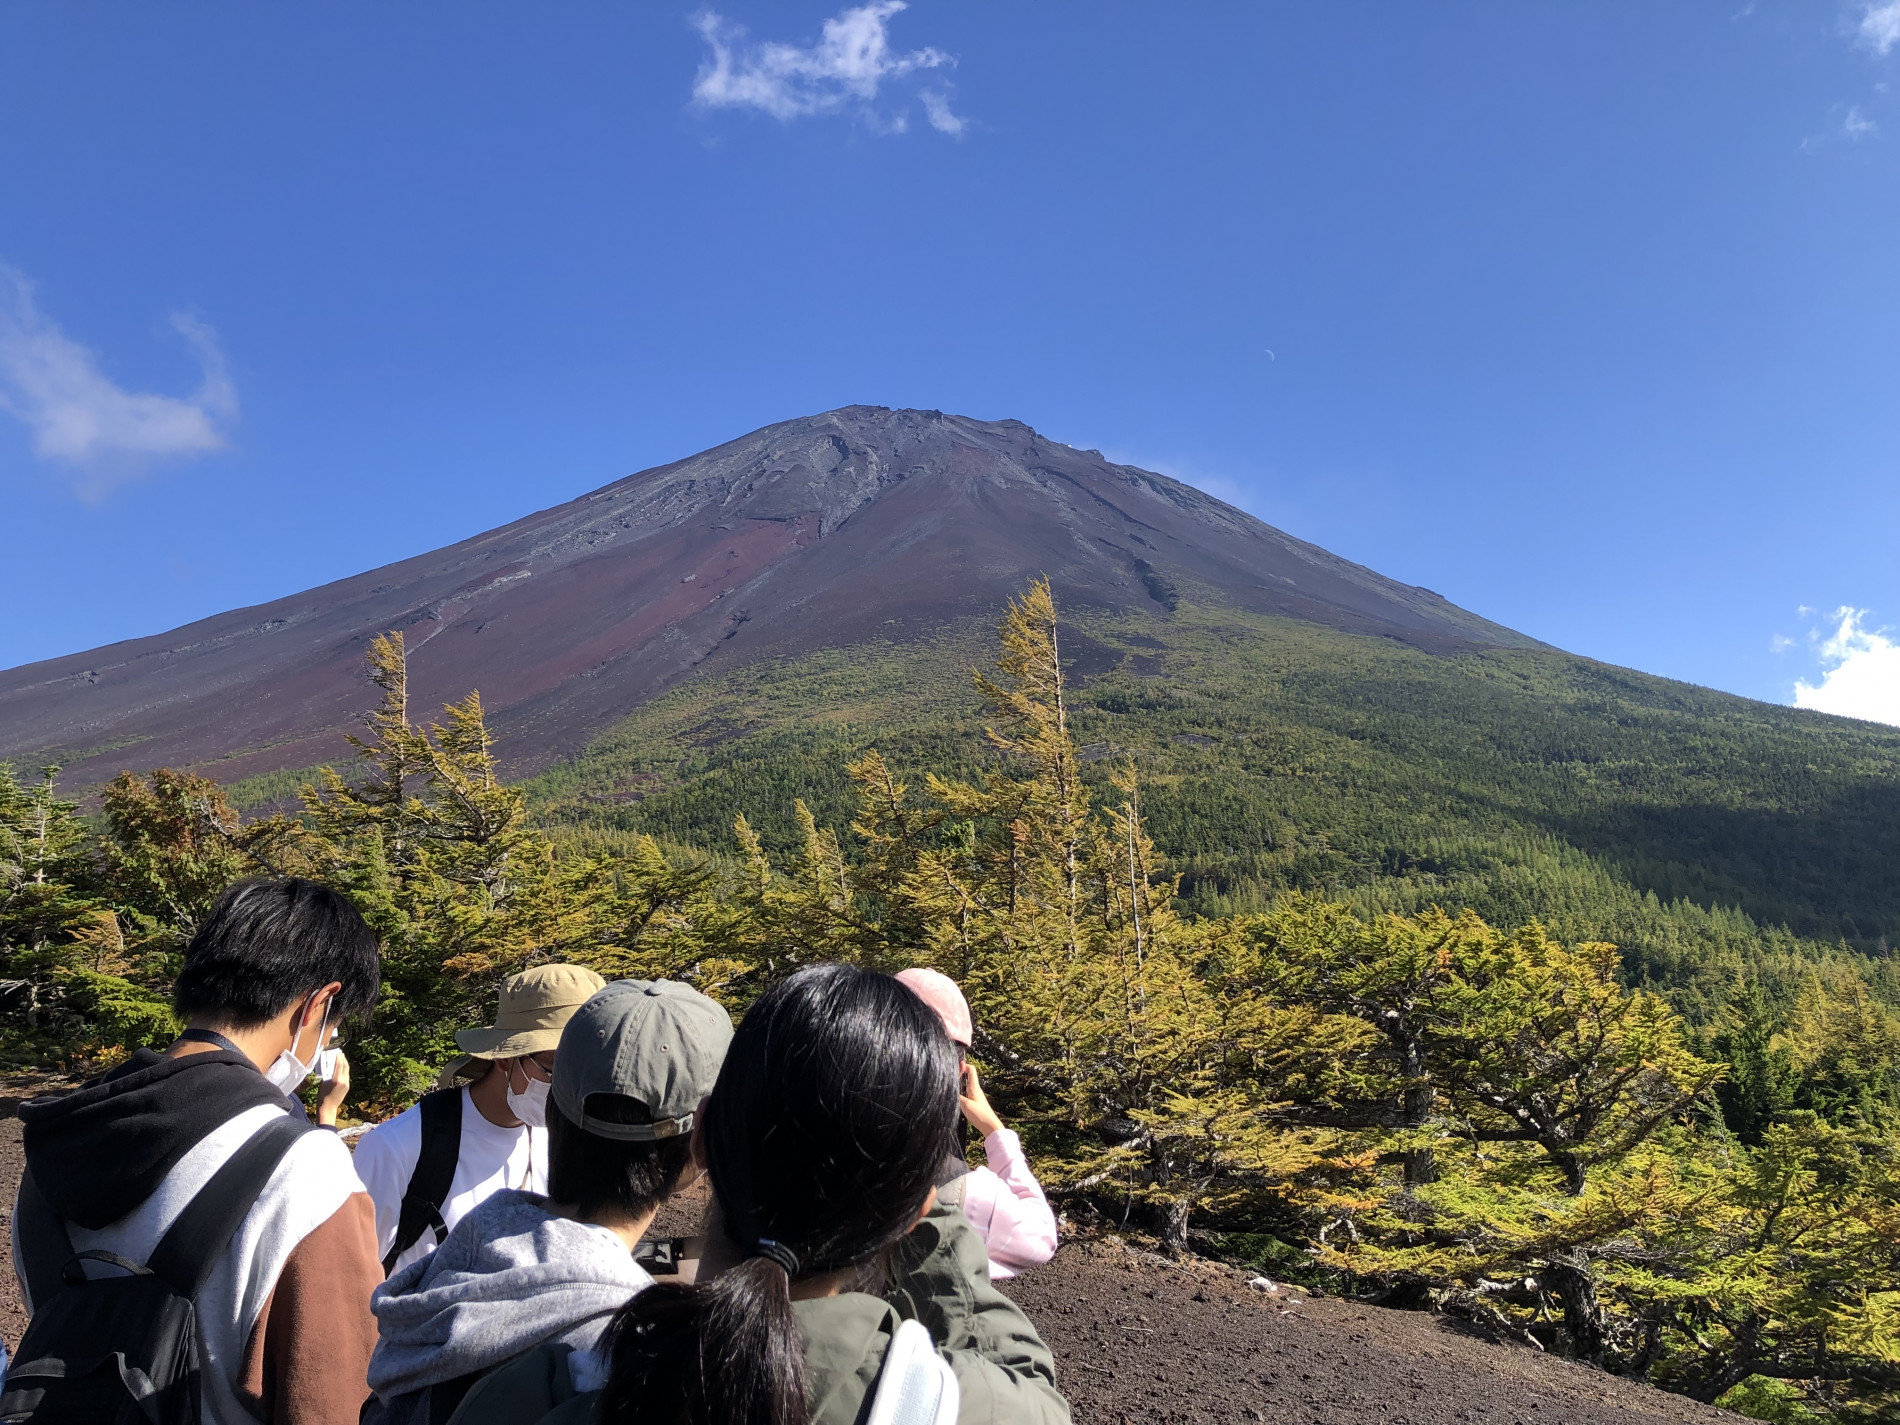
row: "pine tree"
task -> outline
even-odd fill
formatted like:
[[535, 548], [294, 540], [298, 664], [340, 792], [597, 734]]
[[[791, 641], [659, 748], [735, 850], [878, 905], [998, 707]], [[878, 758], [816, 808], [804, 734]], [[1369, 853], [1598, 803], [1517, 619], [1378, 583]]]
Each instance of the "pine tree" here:
[[43, 1064], [49, 1051], [71, 1064], [88, 1062], [167, 1036], [174, 1024], [168, 1006], [147, 982], [152, 968], [138, 943], [128, 946], [120, 921], [101, 887], [97, 851], [73, 803], [56, 795], [58, 767], [45, 767], [39, 784], [23, 789], [8, 766], [0, 763], [0, 962], [6, 977], [0, 987], [28, 1031], [23, 1049]]
[[254, 834], [286, 860], [305, 864], [348, 892], [383, 942], [384, 978], [376, 1036], [360, 1045], [364, 1098], [401, 1101], [428, 1081], [452, 1052], [452, 1031], [481, 1013], [498, 980], [534, 962], [560, 959], [586, 962], [597, 955], [617, 909], [613, 870], [599, 859], [559, 865], [551, 843], [528, 823], [525, 793], [502, 780], [478, 693], [444, 709], [442, 722], [419, 726], [410, 722], [405, 648], [400, 632], [375, 639], [368, 653], [370, 680], [383, 692], [378, 707], [366, 717], [366, 735], [349, 737], [358, 759], [353, 779], [327, 767], [302, 795], [304, 814]]
[[1688, 1047], [1681, 1021], [1658, 995], [1624, 989], [1618, 981], [1615, 947], [1595, 942], [1567, 949], [1550, 940], [1535, 922], [1512, 938], [1454, 964], [1457, 980], [1442, 1044], [1434, 1047], [1442, 1079], [1472, 1114], [1472, 1132], [1478, 1140], [1535, 1142], [1561, 1174], [1567, 1194], [1581, 1195], [1592, 1163], [1620, 1160], [1706, 1095], [1725, 1070], [1701, 1059]]
[[1836, 1121], [1847, 1118], [1893, 1130], [1900, 1129], [1900, 1013], [1874, 999], [1858, 976], [1832, 990], [1811, 974], [1798, 997], [1787, 1028], [1792, 1070], [1796, 1078], [1795, 1103]]
[[[860, 855], [849, 861], [798, 805], [805, 846], [784, 891], [760, 890], [758, 903], [785, 927], [777, 942], [893, 967], [912, 959], [932, 962], [963, 983], [972, 1003], [992, 1089], [1052, 1150], [1043, 1167], [1057, 1186], [1112, 1196], [1152, 1212], [1171, 1248], [1185, 1249], [1190, 1218], [1199, 1203], [1290, 1175], [1312, 1158], [1311, 1145], [1268, 1113], [1284, 1080], [1313, 1074], [1312, 1062], [1335, 1052], [1339, 1036], [1315, 1032], [1312, 1012], [1273, 1005], [1231, 977], [1218, 995], [1200, 967], [1210, 956], [1209, 926], [1184, 921], [1174, 909], [1179, 880], [1163, 870], [1142, 818], [1139, 779], [1132, 762], [1110, 773], [1111, 805], [1094, 811], [1069, 722], [1058, 616], [1047, 581], [1037, 581], [1004, 611], [996, 673], [973, 678], [990, 716], [986, 739], [1000, 761], [977, 785], [930, 777], [920, 806], [875, 751], [850, 764], [860, 803], [853, 827]], [[759, 887], [772, 886], [755, 841], [746, 846]]]
[[115, 902], [165, 927], [181, 943], [193, 931], [225, 887], [258, 869], [256, 861], [245, 851], [240, 819], [219, 784], [201, 776], [161, 767], [146, 778], [124, 772], [103, 789], [103, 810], [106, 826], [100, 849]]
[[1310, 1119], [1319, 1126], [1381, 1131], [1403, 1166], [1405, 1185], [1416, 1188], [1437, 1179], [1434, 1142], [1441, 1136], [1441, 1099], [1430, 1048], [1451, 1020], [1457, 962], [1488, 951], [1496, 935], [1470, 912], [1455, 918], [1435, 910], [1415, 919], [1389, 915], [1364, 923], [1341, 904], [1297, 895], [1286, 897], [1273, 913], [1241, 922], [1263, 984], [1288, 1003], [1312, 1004], [1329, 1014], [1356, 1018], [1376, 1035], [1354, 1071], [1351, 1091], [1314, 1105]]
[[1727, 1126], [1744, 1144], [1760, 1147], [1767, 1128], [1782, 1117], [1793, 1103], [1794, 1075], [1791, 1055], [1785, 1045], [1776, 1042], [1776, 1021], [1759, 981], [1751, 978], [1728, 1007], [1727, 1024], [1716, 1038], [1715, 1049], [1729, 1065], [1728, 1077], [1717, 1086], [1718, 1101]]

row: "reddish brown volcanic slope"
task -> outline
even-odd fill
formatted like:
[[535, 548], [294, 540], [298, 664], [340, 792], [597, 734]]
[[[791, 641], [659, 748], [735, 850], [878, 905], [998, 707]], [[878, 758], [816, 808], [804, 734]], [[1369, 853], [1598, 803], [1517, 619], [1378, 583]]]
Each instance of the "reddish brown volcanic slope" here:
[[1219, 602], [1438, 648], [1532, 642], [1421, 589], [1398, 584], [1295, 539], [1189, 486], [1045, 439], [1019, 421], [985, 422], [934, 412], [855, 407], [774, 425], [700, 455], [631, 476], [582, 498], [438, 551], [264, 605], [216, 616], [169, 633], [0, 672], [0, 759], [64, 758], [71, 786], [97, 782], [128, 766], [193, 765], [221, 758], [221, 780], [337, 758], [342, 732], [372, 700], [360, 670], [364, 644], [382, 630], [402, 629], [411, 651], [411, 706], [430, 708], [478, 688], [522, 766], [537, 766], [574, 751], [618, 717], [696, 670], [873, 638], [917, 637], [965, 614], [989, 615], [1031, 575], [1049, 574], [1067, 605], [1165, 613], [1178, 597]]

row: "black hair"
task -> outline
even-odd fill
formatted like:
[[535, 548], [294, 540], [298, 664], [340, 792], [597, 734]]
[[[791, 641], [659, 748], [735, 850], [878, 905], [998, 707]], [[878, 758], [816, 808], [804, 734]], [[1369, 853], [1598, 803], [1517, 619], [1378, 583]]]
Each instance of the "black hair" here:
[[610, 1376], [594, 1418], [607, 1424], [638, 1419], [686, 1420], [691, 1425], [808, 1425], [804, 1350], [789, 1295], [792, 1280], [856, 1268], [866, 1286], [882, 1276], [891, 1252], [915, 1223], [951, 1147], [958, 1113], [955, 1051], [936, 1014], [895, 978], [842, 965], [807, 967], [761, 995], [736, 1030], [700, 1128], [714, 1191], [728, 1235], [746, 1259], [705, 1285], [656, 1284], [635, 1296], [614, 1320]]
[[242, 1030], [270, 1022], [303, 997], [334, 981], [342, 986], [334, 1001], [334, 1019], [363, 1015], [374, 1003], [380, 986], [380, 953], [377, 939], [355, 908], [336, 890], [311, 880], [287, 878], [242, 881], [224, 890], [185, 949], [183, 965], [173, 985], [173, 1007], [182, 1019], [205, 1018]]
[[[552, 1202], [572, 1207], [581, 1219], [593, 1219], [607, 1211], [633, 1218], [655, 1207], [670, 1196], [691, 1158], [691, 1138], [685, 1135], [656, 1141], [625, 1141], [598, 1136], [569, 1120], [551, 1098], [546, 1107], [548, 1196]], [[650, 1107], [626, 1095], [598, 1093], [587, 1097], [586, 1114], [604, 1121], [631, 1124], [653, 1122]]]

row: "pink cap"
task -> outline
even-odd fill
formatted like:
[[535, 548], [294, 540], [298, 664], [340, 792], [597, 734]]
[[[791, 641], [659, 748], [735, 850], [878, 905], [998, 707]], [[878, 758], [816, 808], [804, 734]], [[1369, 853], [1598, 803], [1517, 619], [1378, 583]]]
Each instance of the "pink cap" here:
[[973, 1034], [972, 1016], [963, 993], [952, 979], [938, 971], [926, 968], [909, 968], [894, 976], [914, 993], [939, 1016], [949, 1037], [955, 1042], [967, 1048], [971, 1046]]

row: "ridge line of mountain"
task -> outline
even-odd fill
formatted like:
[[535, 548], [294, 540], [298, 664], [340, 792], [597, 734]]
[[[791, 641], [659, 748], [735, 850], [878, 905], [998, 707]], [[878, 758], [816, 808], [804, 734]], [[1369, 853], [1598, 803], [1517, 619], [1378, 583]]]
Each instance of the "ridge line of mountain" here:
[[1442, 651], [1545, 645], [1292, 536], [1186, 483], [1049, 439], [1018, 420], [988, 422], [932, 411], [853, 406], [764, 426], [699, 454], [659, 465], [459, 541], [324, 584], [148, 635], [0, 671], [0, 757], [67, 756], [77, 783], [96, 783], [128, 756], [135, 765], [196, 764], [244, 752], [242, 776], [331, 757], [364, 695], [358, 662], [367, 639], [394, 628], [408, 633], [417, 705], [439, 705], [480, 687], [499, 730], [531, 734], [523, 765], [546, 765], [695, 670], [890, 635], [909, 637], [958, 618], [991, 612], [1033, 576], [1050, 576], [1066, 605], [1167, 619], [1179, 597], [1290, 617]]

